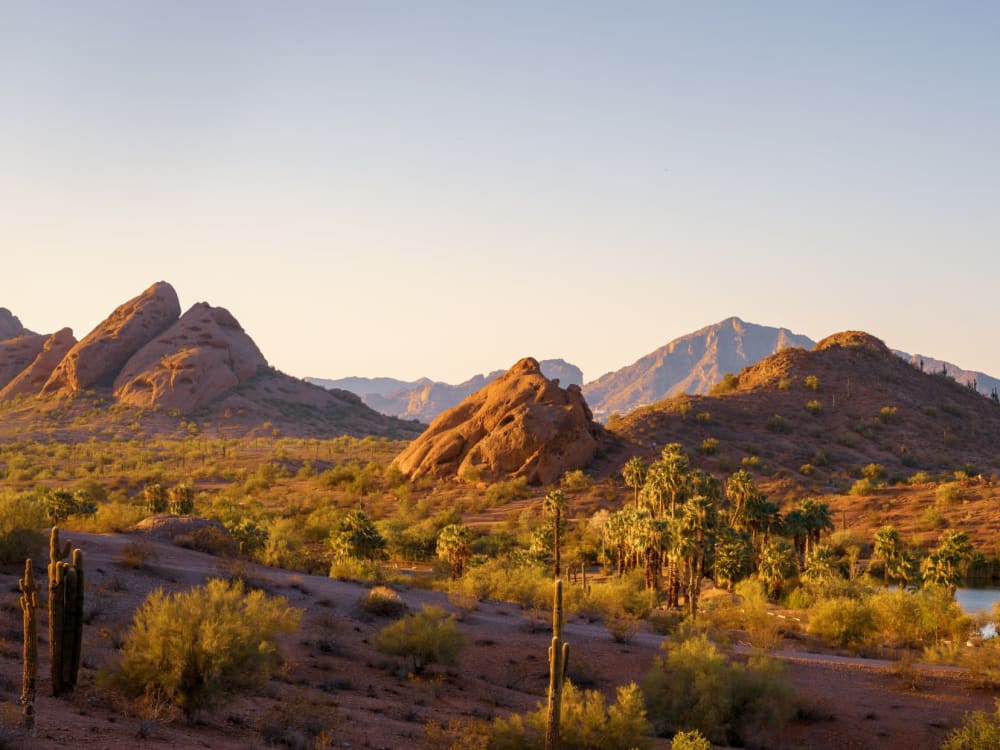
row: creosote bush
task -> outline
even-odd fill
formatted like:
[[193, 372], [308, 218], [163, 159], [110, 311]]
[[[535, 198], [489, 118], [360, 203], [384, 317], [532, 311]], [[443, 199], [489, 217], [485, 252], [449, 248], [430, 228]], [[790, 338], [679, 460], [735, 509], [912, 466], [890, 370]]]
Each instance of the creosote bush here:
[[440, 607], [424, 605], [421, 612], [408, 615], [382, 628], [371, 640], [378, 652], [388, 655], [409, 658], [412, 674], [420, 674], [429, 664], [455, 665], [464, 641], [463, 636], [456, 623], [456, 617], [447, 615]]
[[[595, 690], [580, 690], [567, 680], [562, 691], [559, 728], [560, 747], [568, 749], [582, 750], [646, 750], [651, 747], [651, 726], [647, 719], [641, 691], [635, 683], [617, 687], [615, 704], [608, 706], [602, 692]], [[523, 715], [515, 714], [505, 719], [498, 719], [493, 723], [489, 745], [490, 750], [543, 750], [547, 710], [543, 703], [537, 710]]]
[[715, 743], [740, 745], [752, 733], [781, 726], [791, 717], [794, 709], [794, 694], [779, 663], [764, 656], [753, 656], [746, 665], [730, 662], [703, 634], [675, 643], [665, 641], [663, 646], [669, 649], [665, 656], [657, 657], [643, 684], [649, 716], [659, 734], [696, 730]]
[[190, 720], [200, 711], [211, 708], [264, 685], [280, 659], [277, 641], [278, 634], [293, 632], [298, 626], [302, 611], [288, 605], [285, 599], [268, 597], [261, 591], [246, 592], [242, 583], [213, 579], [203, 586], [170, 595], [159, 589], [150, 594], [136, 613], [122, 649], [121, 662], [113, 679], [127, 695], [179, 707]]

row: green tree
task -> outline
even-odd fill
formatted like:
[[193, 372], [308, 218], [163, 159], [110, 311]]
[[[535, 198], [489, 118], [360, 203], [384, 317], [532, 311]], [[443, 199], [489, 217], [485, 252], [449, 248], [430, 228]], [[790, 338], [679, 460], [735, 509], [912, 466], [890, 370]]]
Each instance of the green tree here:
[[633, 457], [626, 462], [623, 471], [623, 476], [626, 486], [634, 490], [634, 501], [637, 506], [638, 504], [639, 489], [645, 484], [648, 468], [647, 464], [641, 457]]
[[166, 490], [158, 483], [152, 483], [146, 485], [143, 490], [142, 495], [147, 512], [154, 514], [158, 514], [166, 512], [168, 505], [168, 496]]
[[168, 490], [168, 508], [170, 513], [174, 515], [188, 515], [192, 513], [194, 509], [194, 491], [189, 485], [183, 484], [178, 484]]
[[767, 589], [769, 596], [773, 599], [777, 599], [781, 592], [782, 587], [786, 579], [795, 573], [796, 568], [795, 555], [793, 550], [784, 539], [777, 539], [769, 542], [762, 547], [758, 564], [758, 576]]
[[424, 605], [420, 612], [407, 615], [383, 628], [373, 636], [372, 643], [380, 653], [408, 658], [414, 675], [422, 673], [427, 666], [433, 664], [455, 665], [464, 640], [453, 616], [449, 616], [439, 607]]
[[929, 554], [921, 564], [921, 572], [925, 584], [938, 585], [948, 588], [953, 594], [967, 572], [968, 567], [975, 558], [975, 551], [966, 532], [949, 531], [945, 535], [938, 547]]
[[280, 658], [277, 637], [280, 633], [292, 633], [298, 626], [302, 611], [292, 607], [282, 598], [269, 598], [260, 590], [245, 592], [242, 583], [212, 579], [204, 586], [169, 595], [159, 589], [150, 594], [135, 615], [123, 647], [118, 682], [128, 694], [166, 702], [181, 708], [190, 720], [199, 712], [230, 700], [244, 692], [263, 687]]
[[442, 529], [437, 540], [436, 553], [439, 558], [448, 562], [450, 566], [451, 579], [455, 580], [462, 575], [465, 565], [472, 556], [472, 544], [473, 536], [470, 528], [460, 524], [450, 524]]
[[884, 584], [888, 586], [890, 578], [890, 572], [902, 555], [902, 545], [899, 533], [892, 525], [887, 525], [880, 528], [874, 535], [872, 558], [883, 562], [884, 568]]
[[353, 510], [345, 515], [330, 533], [329, 544], [335, 558], [339, 561], [347, 559], [355, 559], [373, 562], [386, 557], [386, 542], [373, 523], [363, 511]]

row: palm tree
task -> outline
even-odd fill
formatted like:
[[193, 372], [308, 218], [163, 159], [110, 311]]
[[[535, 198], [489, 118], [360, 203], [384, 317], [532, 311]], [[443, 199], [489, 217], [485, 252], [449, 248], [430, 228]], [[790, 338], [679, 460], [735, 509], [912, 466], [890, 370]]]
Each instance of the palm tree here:
[[744, 531], [749, 530], [747, 523], [747, 508], [752, 498], [757, 495], [759, 491], [753, 478], [747, 471], [741, 469], [733, 474], [726, 482], [725, 493], [730, 504], [729, 515], [729, 522], [736, 531]]
[[634, 490], [634, 499], [636, 504], [638, 504], [639, 489], [645, 484], [648, 468], [647, 464], [641, 457], [633, 457], [625, 463], [623, 470], [623, 476], [626, 486]]
[[896, 562], [902, 554], [900, 534], [892, 525], [885, 525], [874, 534], [872, 558], [884, 562], [884, 585], [889, 586], [890, 570], [896, 566]]
[[753, 560], [753, 550], [748, 532], [739, 532], [728, 525], [723, 525], [717, 533], [715, 543], [715, 553], [713, 569], [717, 586], [723, 586], [731, 592], [735, 583], [739, 581], [752, 570]]
[[442, 528], [438, 536], [436, 548], [436, 553], [439, 558], [448, 562], [450, 566], [451, 579], [455, 580], [462, 575], [465, 565], [472, 556], [472, 544], [473, 536], [470, 528], [460, 524], [450, 524]]
[[687, 550], [686, 560], [687, 576], [687, 600], [692, 620], [696, 617], [697, 605], [704, 568], [706, 553], [717, 525], [717, 513], [714, 499], [704, 495], [695, 495], [684, 504], [678, 530]]
[[795, 552], [784, 539], [776, 539], [765, 544], [761, 549], [758, 567], [758, 575], [767, 589], [768, 595], [775, 600], [780, 594], [781, 588], [787, 577], [796, 570]]
[[975, 551], [968, 536], [965, 532], [949, 531], [942, 540], [941, 544], [926, 557], [921, 565], [921, 571], [925, 583], [935, 584], [945, 586], [954, 594], [955, 590], [967, 572], [969, 566], [976, 557]]
[[558, 578], [561, 573], [561, 564], [560, 549], [561, 545], [560, 530], [562, 515], [567, 507], [567, 499], [562, 490], [554, 489], [547, 494], [543, 502], [543, 511], [553, 517], [553, 535], [554, 577]]
[[372, 522], [362, 510], [352, 510], [346, 514], [330, 533], [329, 543], [334, 555], [339, 560], [351, 558], [373, 561], [386, 557], [386, 542]]
[[807, 559], [811, 548], [818, 544], [822, 532], [826, 530], [832, 531], [834, 527], [832, 519], [832, 513], [828, 505], [812, 497], [800, 501], [799, 508], [803, 514], [806, 533], [806, 541], [805, 554]]
[[810, 550], [802, 577], [807, 583], [823, 583], [843, 576], [834, 552], [828, 545], [817, 545]]

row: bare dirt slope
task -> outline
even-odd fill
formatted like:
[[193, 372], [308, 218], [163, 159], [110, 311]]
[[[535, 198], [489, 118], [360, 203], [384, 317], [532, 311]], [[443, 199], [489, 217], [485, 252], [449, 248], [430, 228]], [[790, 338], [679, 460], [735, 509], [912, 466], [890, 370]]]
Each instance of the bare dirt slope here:
[[[368, 639], [389, 620], [361, 616], [355, 605], [367, 586], [233, 562], [150, 539], [148, 567], [136, 571], [118, 563], [123, 548], [141, 535], [65, 534], [85, 553], [88, 584], [84, 661], [76, 694], [67, 700], [47, 697], [47, 651], [43, 636], [36, 737], [26, 737], [16, 729], [20, 688], [20, 613], [16, 603], [16, 570], [4, 570], [0, 578], [3, 594], [0, 603], [0, 709], [7, 746], [27, 749], [76, 747], [111, 748], [155, 747], [216, 748], [310, 747], [322, 729], [321, 747], [421, 748], [424, 722], [465, 716], [482, 719], [533, 709], [546, 690], [548, 632], [530, 628], [526, 616], [514, 605], [485, 602], [460, 625], [467, 641], [458, 668], [433, 668], [420, 680], [407, 675], [405, 665], [376, 653]], [[97, 672], [111, 664], [134, 609], [154, 587], [179, 590], [218, 575], [236, 574], [306, 610], [298, 633], [286, 641], [286, 665], [259, 696], [243, 698], [189, 725], [164, 707], [141, 707], [98, 685]], [[919, 681], [923, 689], [914, 690], [895, 676], [890, 663], [835, 659], [801, 652], [785, 655], [805, 715], [776, 736], [761, 738], [762, 746], [792, 748], [936, 748], [967, 710], [992, 708], [993, 695], [969, 687], [959, 672], [939, 670]], [[642, 678], [657, 653], [661, 637], [641, 631], [630, 645], [615, 644], [601, 625], [576, 618], [567, 624], [566, 638], [572, 645], [571, 680], [613, 696], [614, 686]], [[411, 609], [429, 603], [450, 607], [444, 594], [412, 588], [399, 591]], [[658, 740], [657, 748], [668, 748], [667, 740]]]

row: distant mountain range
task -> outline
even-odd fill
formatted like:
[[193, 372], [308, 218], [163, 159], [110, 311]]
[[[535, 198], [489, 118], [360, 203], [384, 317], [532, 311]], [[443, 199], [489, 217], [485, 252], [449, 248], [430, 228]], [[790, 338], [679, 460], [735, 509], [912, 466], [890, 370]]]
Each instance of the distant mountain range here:
[[[596, 418], [604, 422], [614, 412], [622, 415], [678, 394], [705, 395], [728, 373], [735, 374], [781, 350], [796, 347], [810, 351], [817, 344], [812, 339], [789, 330], [746, 322], [737, 317], [732, 317], [676, 339], [629, 365], [583, 385], [583, 393]], [[426, 379], [403, 381], [391, 378], [347, 378], [336, 380], [306, 378], [310, 382], [329, 388], [340, 388], [356, 394], [370, 407], [384, 414], [430, 422], [441, 412], [458, 404], [463, 398], [499, 377], [503, 371], [498, 370], [485, 375], [476, 375], [458, 386]], [[981, 372], [964, 370], [953, 364], [927, 356], [894, 351], [896, 355], [919, 368], [922, 361], [926, 372], [939, 373], [944, 369], [949, 376], [963, 385], [975, 385], [978, 391], [987, 395], [1000, 386], [1000, 380]], [[583, 374], [578, 368], [560, 359], [541, 361], [542, 371], [547, 377], [558, 377], [563, 386], [583, 383]]]
[[[403, 381], [391, 378], [373, 378], [351, 377], [335, 380], [315, 378], [305, 378], [308, 382], [327, 388], [338, 388], [358, 395], [366, 405], [383, 414], [404, 419], [414, 419], [428, 424], [441, 413], [459, 404], [463, 399], [499, 378], [507, 370], [496, 370], [484, 375], [479, 373], [462, 383], [454, 385], [423, 378], [416, 381]], [[557, 379], [563, 388], [571, 384], [583, 385], [583, 373], [579, 368], [560, 359], [550, 359], [539, 362], [543, 374], [550, 379]]]

